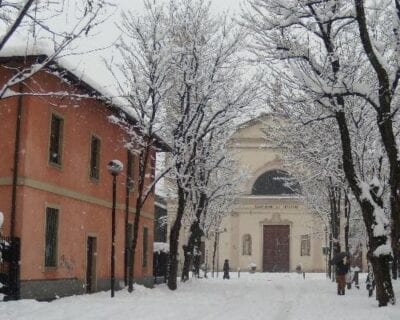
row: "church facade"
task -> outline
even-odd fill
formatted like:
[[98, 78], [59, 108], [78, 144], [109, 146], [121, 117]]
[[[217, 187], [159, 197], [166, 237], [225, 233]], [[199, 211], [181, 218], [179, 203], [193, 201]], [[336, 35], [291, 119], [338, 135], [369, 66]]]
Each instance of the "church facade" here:
[[[249, 177], [244, 186], [245, 191], [237, 200], [233, 211], [227, 214], [223, 221], [216, 240], [217, 268], [220, 270], [225, 259], [229, 259], [231, 271], [253, 269], [260, 272], [290, 272], [298, 270], [306, 272], [325, 272], [327, 263], [326, 256], [323, 255], [323, 248], [326, 244], [326, 236], [322, 220], [307, 208], [302, 199], [295, 191], [297, 187], [295, 184], [288, 187], [284, 180], [291, 175], [283, 165], [280, 150], [268, 141], [267, 134], [262, 131], [266, 121], [272, 121], [271, 117], [267, 115], [242, 125], [232, 137], [230, 143], [231, 148], [240, 165], [250, 173]], [[206, 258], [210, 267], [212, 264], [214, 240], [210, 240], [206, 245]]]

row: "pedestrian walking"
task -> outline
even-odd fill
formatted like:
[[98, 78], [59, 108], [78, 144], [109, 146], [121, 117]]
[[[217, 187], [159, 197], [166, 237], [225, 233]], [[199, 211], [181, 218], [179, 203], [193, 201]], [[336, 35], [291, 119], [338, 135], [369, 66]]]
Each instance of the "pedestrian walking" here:
[[347, 289], [351, 289], [354, 275], [352, 268], [350, 267], [348, 271], [345, 276], [346, 283], [347, 287]]
[[229, 270], [230, 272], [229, 261], [228, 259], [225, 259], [223, 267], [224, 275], [223, 274], [223, 279], [230, 279]]
[[339, 260], [336, 264], [336, 274], [337, 290], [337, 294], [340, 295], [345, 295], [346, 277], [347, 272], [348, 274], [349, 269], [349, 265], [347, 256], [344, 256], [343, 258]]
[[353, 281], [355, 285], [355, 286], [358, 290], [360, 288], [359, 283], [359, 276], [360, 268], [357, 266], [355, 266], [351, 268], [353, 273]]
[[366, 280], [366, 288], [368, 291], [368, 295], [370, 298], [373, 294], [375, 287], [375, 281], [372, 267], [369, 263], [368, 265], [368, 274]]

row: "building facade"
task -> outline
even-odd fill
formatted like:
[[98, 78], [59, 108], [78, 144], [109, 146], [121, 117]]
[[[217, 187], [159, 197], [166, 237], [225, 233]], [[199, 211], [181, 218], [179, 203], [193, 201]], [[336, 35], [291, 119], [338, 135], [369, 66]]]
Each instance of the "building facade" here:
[[[20, 298], [51, 299], [60, 296], [110, 289], [112, 206], [112, 175], [106, 170], [109, 160], [118, 159], [124, 164], [124, 171], [117, 177], [116, 192], [116, 260], [115, 264], [116, 288], [123, 288], [126, 277], [127, 252], [126, 244], [132, 237], [136, 189], [129, 187], [128, 178], [132, 178], [134, 183], [138, 172], [137, 158], [124, 147], [129, 138], [122, 129], [109, 121], [109, 117], [121, 111], [95, 98], [101, 94], [64, 68], [60, 73], [40, 71], [16, 89], [22, 92], [66, 92], [93, 97], [78, 99], [67, 96], [63, 98], [49, 96], [29, 95], [0, 100], [0, 209], [5, 217], [2, 234], [20, 238]], [[142, 211], [135, 263], [135, 281], [152, 286], [152, 248], [154, 228], [154, 196], [150, 195]], [[1, 67], [0, 82], [3, 83], [14, 69]], [[2, 59], [2, 65], [20, 65], [16, 57]]]
[[[221, 270], [224, 259], [229, 259], [231, 271], [242, 270], [248, 270], [250, 266], [261, 272], [290, 272], [298, 270], [309, 272], [322, 272], [326, 270], [327, 260], [323, 253], [322, 247], [326, 245], [324, 227], [320, 218], [309, 210], [295, 191], [297, 187], [295, 183], [288, 187], [284, 179], [290, 177], [290, 173], [284, 168], [279, 149], [275, 147], [273, 141], [268, 141], [268, 136], [263, 129], [265, 122], [274, 121], [267, 115], [249, 122], [241, 126], [230, 140], [230, 147], [241, 167], [249, 172], [249, 177], [244, 186], [244, 194], [237, 199], [235, 207], [223, 220], [217, 240], [217, 248], [216, 257], [218, 266]], [[212, 266], [214, 238], [207, 245], [206, 255], [208, 260], [208, 265]]]

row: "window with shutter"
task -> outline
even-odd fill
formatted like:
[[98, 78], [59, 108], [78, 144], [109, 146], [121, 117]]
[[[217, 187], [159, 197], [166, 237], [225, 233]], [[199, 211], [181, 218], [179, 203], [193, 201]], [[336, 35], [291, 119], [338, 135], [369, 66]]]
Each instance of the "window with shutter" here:
[[47, 207], [46, 210], [46, 226], [45, 233], [46, 231], [45, 238], [45, 267], [57, 267], [57, 253], [58, 235], [58, 231], [59, 209]]
[[148, 261], [148, 229], [149, 228], [145, 227], [143, 229], [143, 261], [142, 265], [143, 267], [147, 267]]
[[130, 192], [133, 192], [135, 188], [134, 173], [134, 167], [135, 165], [134, 156], [131, 151], [128, 150], [127, 167], [127, 187], [128, 187]]
[[308, 235], [302, 235], [301, 238], [301, 256], [310, 256], [310, 247], [311, 245], [310, 240], [310, 236]]
[[100, 139], [92, 135], [91, 139], [91, 143], [90, 162], [90, 177], [93, 179], [98, 180], [100, 177]]
[[242, 255], [252, 255], [252, 241], [251, 236], [250, 234], [246, 234], [243, 236], [242, 245]]
[[49, 156], [49, 162], [56, 165], [61, 166], [62, 162], [62, 143], [63, 123], [63, 119], [60, 117], [54, 114], [52, 114], [51, 121], [50, 133]]

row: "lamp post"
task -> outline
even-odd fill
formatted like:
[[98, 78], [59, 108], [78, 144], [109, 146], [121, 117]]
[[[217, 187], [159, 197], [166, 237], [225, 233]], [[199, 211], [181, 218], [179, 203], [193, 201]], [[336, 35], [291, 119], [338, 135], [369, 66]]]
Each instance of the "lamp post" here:
[[118, 160], [112, 160], [108, 163], [107, 168], [109, 172], [113, 177], [112, 190], [112, 214], [111, 247], [111, 276], [110, 274], [111, 282], [111, 297], [114, 297], [115, 285], [115, 240], [116, 218], [116, 178], [123, 169], [123, 164]]

